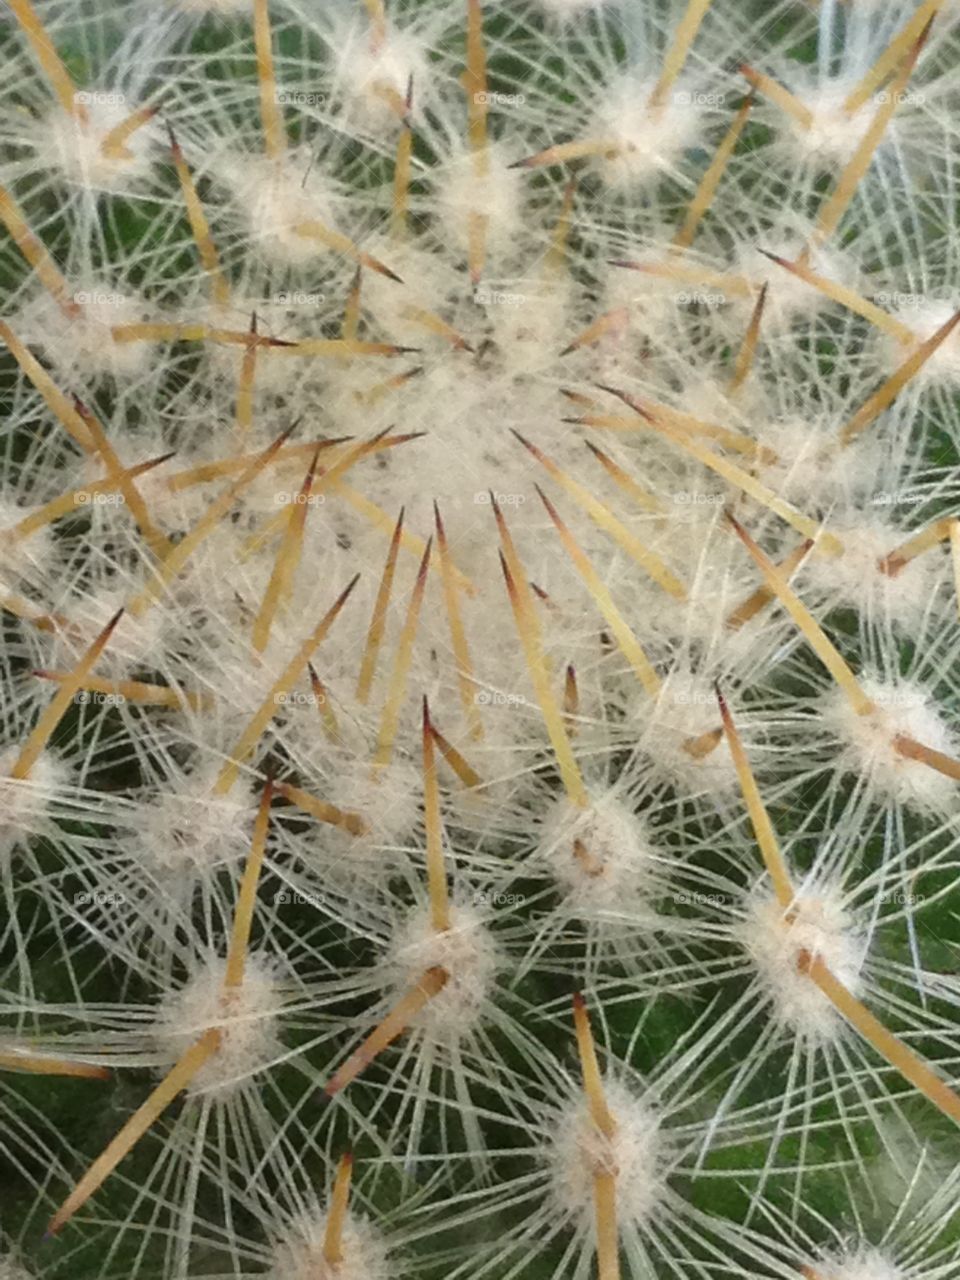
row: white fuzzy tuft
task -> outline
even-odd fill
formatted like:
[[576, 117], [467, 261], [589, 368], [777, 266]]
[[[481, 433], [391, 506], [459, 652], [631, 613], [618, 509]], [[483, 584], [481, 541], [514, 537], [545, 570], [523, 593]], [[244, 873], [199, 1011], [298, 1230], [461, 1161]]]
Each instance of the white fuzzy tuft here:
[[[895, 317], [913, 331], [919, 344], [928, 340], [955, 315], [958, 309], [956, 301], [904, 295], [901, 305], [894, 310]], [[918, 384], [943, 383], [955, 386], [960, 378], [960, 338], [958, 328], [954, 329], [925, 362], [917, 377]], [[887, 354], [887, 360], [891, 368], [900, 367], [911, 353], [911, 349], [887, 340], [884, 344]]]
[[704, 121], [703, 111], [696, 105], [696, 95], [688, 89], [677, 88], [671, 92], [660, 111], [650, 109], [649, 100], [655, 86], [655, 80], [639, 82], [634, 76], [627, 76], [611, 84], [601, 96], [600, 104], [587, 128], [589, 139], [609, 141], [615, 153], [592, 162], [595, 168], [613, 186], [625, 189], [640, 185], [661, 174], [676, 172], [685, 150], [696, 145], [703, 131]]
[[838, 1280], [905, 1280], [905, 1271], [887, 1255], [879, 1250], [872, 1248], [864, 1248], [855, 1255], [842, 1260], [830, 1259], [823, 1264], [823, 1269]]
[[220, 1046], [189, 1085], [188, 1094], [222, 1093], [239, 1085], [278, 1055], [280, 1045], [277, 1035], [278, 983], [269, 966], [259, 957], [248, 955], [242, 985], [226, 994], [223, 989], [226, 967], [224, 961], [216, 960], [200, 968], [184, 987], [166, 1000], [154, 1031], [156, 1040], [172, 1060], [178, 1058], [206, 1031], [217, 1027], [221, 1033]]
[[605, 1085], [606, 1102], [617, 1126], [612, 1138], [605, 1136], [596, 1125], [585, 1102], [578, 1103], [550, 1122], [555, 1135], [551, 1157], [553, 1198], [560, 1213], [577, 1220], [589, 1229], [594, 1218], [594, 1179], [597, 1174], [616, 1173], [617, 1217], [634, 1230], [649, 1219], [664, 1191], [663, 1168], [664, 1143], [655, 1111], [621, 1085], [607, 1081]]
[[736, 773], [725, 736], [705, 755], [697, 757], [687, 747], [721, 725], [720, 712], [715, 690], [710, 680], [678, 665], [664, 681], [658, 698], [652, 709], [647, 698], [640, 703], [637, 714], [644, 721], [650, 748], [654, 755], [656, 768], [685, 790], [692, 793], [708, 792], [723, 793], [737, 786]]
[[229, 155], [218, 163], [217, 172], [245, 219], [249, 234], [259, 251], [281, 263], [302, 264], [327, 252], [326, 245], [299, 230], [314, 220], [333, 230], [332, 194], [317, 172], [312, 154], [306, 148], [291, 152], [280, 161], [253, 155]]
[[843, 605], [856, 607], [866, 614], [876, 612], [905, 628], [916, 627], [938, 592], [941, 567], [936, 556], [922, 556], [909, 561], [893, 578], [881, 568], [884, 559], [904, 538], [903, 533], [883, 517], [866, 515], [854, 521], [840, 520], [831, 523], [830, 530], [843, 544], [843, 553], [837, 556], [814, 553], [807, 557], [797, 577], [810, 588]]
[[[782, 331], [796, 321], [811, 319], [832, 305], [823, 293], [765, 255], [772, 254], [793, 263], [804, 251], [809, 252], [809, 266], [812, 271], [840, 284], [856, 289], [858, 285], [856, 274], [846, 257], [834, 248], [810, 244], [812, 228], [801, 228], [781, 237], [769, 233], [758, 242], [753, 240], [744, 244], [737, 255], [736, 269], [758, 291], [766, 282], [768, 289], [763, 317], [764, 333]], [[745, 314], [753, 310], [756, 297], [745, 300], [737, 297], [736, 302]]]
[[335, 804], [346, 810], [359, 813], [369, 827], [369, 831], [360, 837], [346, 837], [352, 849], [356, 847], [386, 851], [407, 845], [419, 823], [419, 810], [422, 781], [417, 770], [411, 765], [400, 761], [372, 769], [366, 764], [345, 770], [336, 783]]
[[58, 108], [48, 121], [55, 164], [70, 182], [87, 187], [114, 192], [126, 192], [149, 173], [154, 145], [150, 124], [140, 127], [127, 139], [122, 148], [105, 149], [103, 144], [113, 129], [124, 122], [136, 108], [119, 93], [105, 92], [85, 95], [87, 119], [83, 120]]
[[394, 939], [388, 964], [391, 985], [401, 994], [408, 992], [429, 968], [442, 967], [449, 975], [447, 983], [419, 1015], [417, 1023], [432, 1040], [449, 1045], [456, 1043], [473, 1029], [492, 999], [499, 958], [492, 936], [479, 913], [467, 906], [451, 906], [449, 930], [436, 932], [427, 912], [418, 912]]
[[0, 499], [0, 575], [11, 582], [37, 575], [41, 575], [50, 569], [55, 547], [49, 524], [37, 529], [25, 537], [17, 536], [15, 540], [6, 538], [5, 533], [31, 514], [37, 508], [20, 506], [6, 499]]
[[487, 149], [487, 172], [479, 172], [474, 154], [466, 151], [455, 154], [438, 173], [436, 180], [437, 213], [444, 232], [450, 243], [465, 251], [468, 247], [472, 214], [486, 219], [488, 249], [492, 252], [504, 250], [522, 226], [523, 186], [521, 172], [508, 168], [509, 162], [499, 147], [492, 145]]
[[453, 269], [450, 261], [439, 253], [428, 251], [417, 245], [393, 240], [388, 237], [373, 237], [367, 246], [368, 251], [389, 266], [404, 282], [402, 286], [377, 273], [366, 273], [362, 285], [363, 305], [374, 320], [379, 333], [392, 340], [409, 343], [413, 334], [422, 339], [423, 332], [414, 326], [410, 315], [417, 310], [444, 315], [449, 296], [461, 296], [465, 287], [462, 276]]
[[0, 1280], [32, 1280], [30, 1273], [12, 1258], [0, 1258]]
[[847, 448], [840, 448], [835, 424], [815, 424], [807, 419], [789, 415], [774, 420], [758, 423], [757, 432], [758, 442], [776, 456], [774, 460], [761, 460], [758, 465], [758, 474], [763, 483], [787, 501], [804, 504], [812, 493], [816, 493], [820, 505], [827, 508], [837, 502], [852, 502], [873, 491], [887, 448], [886, 444], [873, 438], [861, 439]]
[[762, 987], [772, 1005], [775, 1017], [788, 1028], [818, 1042], [834, 1040], [841, 1034], [843, 1025], [827, 998], [800, 967], [803, 953], [822, 960], [835, 977], [857, 996], [866, 947], [836, 891], [825, 887], [822, 891], [798, 896], [787, 917], [776, 898], [758, 895], [750, 905], [741, 938], [755, 964]]
[[338, 93], [345, 101], [351, 114], [365, 127], [378, 132], [398, 128], [402, 119], [398, 107], [405, 101], [411, 78], [415, 89], [414, 103], [420, 107], [425, 92], [429, 92], [428, 50], [422, 42], [408, 33], [389, 30], [383, 43], [375, 48], [368, 30], [355, 27], [342, 33], [337, 42], [334, 78]]
[[328, 1263], [323, 1256], [327, 1218], [319, 1208], [314, 1212], [302, 1215], [293, 1225], [288, 1237], [275, 1248], [270, 1280], [390, 1280], [396, 1273], [390, 1264], [387, 1247], [382, 1237], [368, 1221], [349, 1212], [344, 1219], [341, 1243], [342, 1259], [336, 1264]]
[[227, 796], [213, 796], [212, 791], [212, 774], [201, 773], [185, 780], [180, 787], [140, 806], [137, 824], [127, 838], [133, 860], [147, 862], [155, 872], [183, 876], [207, 876], [226, 863], [233, 863], [249, 851], [255, 803], [248, 788], [237, 784]]
[[909, 681], [887, 682], [867, 677], [860, 680], [865, 693], [876, 705], [876, 711], [859, 716], [839, 690], [831, 691], [824, 706], [824, 721], [846, 746], [841, 761], [843, 766], [868, 778], [872, 786], [895, 803], [935, 812], [945, 812], [955, 808], [956, 783], [923, 763], [904, 756], [895, 745], [896, 735], [905, 735], [934, 750], [955, 756], [960, 745], [932, 704], [930, 696], [922, 687]]
[[53, 799], [64, 791], [68, 778], [68, 767], [64, 762], [48, 752], [42, 753], [27, 778], [22, 780], [10, 778], [9, 774], [21, 751], [20, 744], [5, 748], [0, 755], [0, 854], [10, 849], [18, 838], [39, 830]]
[[856, 111], [849, 114], [844, 107], [844, 102], [854, 87], [853, 83], [832, 82], [823, 87], [805, 91], [794, 90], [811, 113], [812, 121], [808, 128], [790, 115], [787, 145], [801, 160], [839, 168], [850, 160], [864, 136], [874, 116], [878, 103], [870, 100]]
[[25, 341], [40, 348], [56, 367], [59, 377], [67, 386], [79, 385], [99, 375], [110, 375], [118, 379], [128, 378], [146, 370], [150, 364], [154, 344], [146, 341], [117, 342], [112, 329], [140, 323], [146, 318], [142, 301], [120, 288], [97, 282], [87, 282], [77, 288], [69, 300], [77, 307], [73, 314], [67, 315], [49, 294], [40, 294], [27, 304], [14, 327]]
[[566, 892], [569, 905], [585, 912], [601, 909], [629, 909], [637, 906], [649, 888], [654, 855], [639, 818], [613, 796], [607, 795], [584, 810], [575, 807], [565, 798], [559, 799], [545, 817], [537, 855], [548, 864], [555, 879]]

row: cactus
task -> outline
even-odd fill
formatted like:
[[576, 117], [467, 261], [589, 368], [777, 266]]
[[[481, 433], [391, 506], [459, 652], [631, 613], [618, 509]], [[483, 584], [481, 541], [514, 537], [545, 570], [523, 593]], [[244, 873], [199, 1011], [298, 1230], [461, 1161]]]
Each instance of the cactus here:
[[960, 838], [960, 554], [956, 192], [959, 8], [947, 0], [11, 0], [2, 19], [0, 602], [4, 606], [0, 770], [0, 1280], [387, 1280], [735, 1280], [947, 1280], [960, 1266], [956, 847]]

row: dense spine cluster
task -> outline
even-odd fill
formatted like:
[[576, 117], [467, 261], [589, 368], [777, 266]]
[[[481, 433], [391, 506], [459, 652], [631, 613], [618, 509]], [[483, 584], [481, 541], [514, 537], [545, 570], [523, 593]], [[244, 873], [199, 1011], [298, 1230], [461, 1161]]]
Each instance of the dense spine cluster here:
[[0, 609], [0, 1280], [387, 1280], [669, 1280], [949, 1280], [960, 1266], [957, 868], [960, 837], [960, 237], [956, 234], [960, 8], [949, 0], [10, 0], [0, 16]]

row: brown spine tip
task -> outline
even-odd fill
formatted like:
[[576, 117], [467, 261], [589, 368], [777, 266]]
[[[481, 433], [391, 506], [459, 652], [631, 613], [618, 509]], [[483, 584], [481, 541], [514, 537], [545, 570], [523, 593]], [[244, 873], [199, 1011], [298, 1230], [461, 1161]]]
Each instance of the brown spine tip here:
[[436, 532], [439, 544], [444, 548], [446, 541], [445, 529], [440, 512], [437, 500], [433, 499], [433, 509]]
[[724, 508], [724, 517], [730, 524], [744, 542], [748, 541], [749, 536], [742, 525], [733, 514], [729, 508]]
[[176, 456], [177, 450], [173, 450], [167, 453], [149, 461], [146, 466], [151, 468], [159, 466]]
[[539, 485], [535, 483], [534, 487], [544, 506], [548, 513], [555, 522], [560, 523], [557, 511], [553, 503]]
[[721, 688], [719, 681], [714, 681], [714, 688], [722, 718], [726, 727], [732, 724], [732, 718], [724, 695]]
[[[757, 245], [757, 251], [762, 255], [775, 263], [791, 272], [795, 272], [795, 264], [783, 257], [766, 250]], [[764, 288], [767, 288], [765, 283]]]
[[302, 421], [302, 414], [287, 428], [278, 436], [268, 448], [268, 452], [273, 452], [277, 450], [290, 438]]
[[426, 542], [425, 547], [418, 570], [417, 577], [417, 582], [419, 586], [426, 577], [433, 544], [433, 536], [431, 535]]
[[510, 428], [511, 433], [525, 448], [536, 456], [537, 451], [533, 445], [518, 431], [514, 428]]
[[116, 628], [125, 612], [125, 607], [120, 607], [109, 621], [101, 633], [104, 639], [110, 636]]

